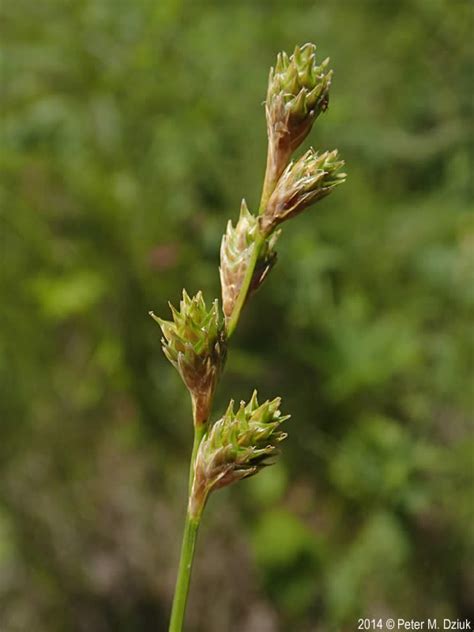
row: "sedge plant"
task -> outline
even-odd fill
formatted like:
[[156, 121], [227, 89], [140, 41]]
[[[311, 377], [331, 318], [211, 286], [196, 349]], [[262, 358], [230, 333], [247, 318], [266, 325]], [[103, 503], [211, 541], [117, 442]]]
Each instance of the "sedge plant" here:
[[280, 397], [260, 403], [255, 390], [248, 401], [237, 405], [231, 401], [224, 415], [217, 421], [210, 420], [215, 391], [224, 367], [229, 343], [238, 325], [244, 305], [265, 280], [276, 261], [276, 245], [281, 233], [281, 225], [330, 193], [346, 179], [340, 170], [344, 163], [336, 150], [319, 153], [312, 148], [293, 161], [292, 156], [308, 135], [316, 119], [327, 110], [332, 76], [328, 59], [318, 63], [316, 59], [316, 47], [309, 43], [295, 49], [290, 57], [284, 52], [278, 54], [275, 66], [270, 71], [265, 105], [268, 139], [267, 163], [259, 207], [253, 214], [243, 199], [237, 221], [234, 226], [230, 220], [223, 236], [220, 251], [220, 276], [222, 295], [222, 313], [217, 299], [208, 307], [201, 291], [191, 298], [184, 289], [179, 309], [170, 304], [172, 320], [164, 320], [149, 312], [161, 327], [164, 354], [177, 370], [188, 390], [191, 398], [194, 429], [194, 443], [191, 455], [187, 510], [178, 572], [169, 628], [169, 632], [181, 632], [183, 625], [197, 534], [207, 499], [216, 490], [258, 473], [263, 468], [272, 464], [286, 435], [280, 425], [290, 417], [280, 412]]

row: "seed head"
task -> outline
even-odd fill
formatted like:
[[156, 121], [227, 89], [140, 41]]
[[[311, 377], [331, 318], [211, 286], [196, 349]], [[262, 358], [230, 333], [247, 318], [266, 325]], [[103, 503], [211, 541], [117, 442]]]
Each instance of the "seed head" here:
[[234, 411], [234, 400], [231, 401], [223, 417], [212, 426], [207, 436], [201, 443], [196, 457], [194, 482], [190, 502], [190, 509], [195, 513], [202, 504], [209, 492], [255, 474], [264, 467], [272, 464], [278, 453], [278, 444], [288, 436], [278, 428], [290, 416], [282, 416], [279, 408], [281, 399], [277, 398], [259, 405], [256, 390], [248, 403], [241, 402], [237, 412]]
[[337, 186], [345, 181], [346, 173], [339, 173], [338, 170], [344, 165], [344, 161], [339, 159], [337, 150], [327, 151], [320, 155], [311, 148], [295, 163], [290, 163], [280, 178], [276, 187], [270, 198], [261, 220], [262, 229], [267, 235], [280, 223], [294, 216], [312, 204], [326, 196]]
[[167, 321], [157, 317], [153, 312], [149, 313], [160, 326], [163, 334], [162, 343], [163, 353], [178, 371], [192, 396], [196, 424], [204, 423], [208, 419], [210, 406], [218, 378], [225, 362], [226, 350], [225, 338], [219, 316], [218, 303], [216, 298], [208, 312], [201, 290], [191, 299], [184, 289], [179, 311], [170, 303], [173, 320]]
[[289, 57], [284, 51], [278, 54], [275, 67], [270, 70], [266, 102], [266, 113], [269, 142], [269, 157], [274, 169], [275, 181], [285, 168], [291, 155], [305, 139], [318, 115], [328, 109], [329, 93], [332, 77], [332, 70], [328, 70], [329, 57], [319, 64], [316, 61], [316, 45], [308, 43], [300, 47], [296, 46], [294, 53]]

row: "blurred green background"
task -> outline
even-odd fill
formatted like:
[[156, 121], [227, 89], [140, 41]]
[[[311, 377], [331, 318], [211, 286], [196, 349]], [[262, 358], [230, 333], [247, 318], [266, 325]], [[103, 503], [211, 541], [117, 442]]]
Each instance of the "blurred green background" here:
[[323, 150], [338, 147], [347, 163], [348, 183], [284, 229], [277, 268], [247, 309], [232, 344], [227, 369], [217, 397], [216, 416], [231, 398], [247, 398], [255, 386], [263, 398], [281, 395], [291, 417], [281, 462], [257, 477], [212, 496], [201, 531], [186, 628], [194, 632], [319, 632], [356, 629], [358, 617], [473, 617], [473, 450], [469, 416], [472, 412], [473, 232], [469, 172], [472, 59], [472, 4], [467, 0], [370, 0], [233, 2], [168, 0], [6, 0], [2, 3], [1, 258], [0, 628], [2, 632], [143, 632], [165, 630], [173, 589], [185, 505], [186, 469], [192, 436], [188, 393], [160, 351], [160, 332], [147, 310], [168, 316], [167, 299], [177, 302], [183, 286], [191, 293], [202, 288], [208, 301], [218, 295], [218, 248], [227, 219], [237, 217], [242, 195], [253, 209], [258, 203], [266, 152], [263, 102], [268, 71], [278, 51], [309, 40], [318, 44], [321, 58], [330, 55], [335, 73], [329, 111], [318, 120], [308, 142]]

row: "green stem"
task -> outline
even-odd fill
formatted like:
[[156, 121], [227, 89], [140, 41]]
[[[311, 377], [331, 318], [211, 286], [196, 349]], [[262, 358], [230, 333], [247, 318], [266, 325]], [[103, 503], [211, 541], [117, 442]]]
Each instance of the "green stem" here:
[[280, 177], [290, 161], [292, 152], [291, 147], [287, 144], [278, 143], [274, 145], [275, 139], [269, 134], [266, 168], [258, 214], [262, 214], [265, 210], [270, 197], [273, 192]]
[[238, 323], [242, 309], [245, 303], [250, 286], [261, 249], [265, 241], [265, 236], [261, 233], [255, 238], [254, 247], [251, 258], [250, 258], [238, 297], [235, 303], [231, 317], [227, 326], [227, 337], [230, 338], [234, 332]]
[[182, 543], [180, 560], [170, 621], [169, 632], [180, 632], [182, 631], [190, 582], [193, 559], [198, 530], [200, 522], [200, 516], [193, 518], [187, 513]]
[[[254, 243], [254, 249], [246, 271], [238, 297], [235, 303], [231, 317], [227, 326], [227, 337], [230, 338], [233, 334], [239, 321], [241, 312], [245, 303], [259, 256], [267, 235], [259, 233]], [[279, 177], [286, 166], [292, 153], [289, 153], [280, 159], [280, 164], [275, 166], [270, 141], [267, 152], [267, 161], [263, 187], [259, 207], [258, 214], [261, 215], [265, 210], [269, 199], [278, 181]]]
[[[227, 326], [227, 337], [230, 338], [233, 334], [239, 321], [241, 312], [245, 303], [252, 280], [254, 272], [261, 250], [266, 238], [265, 234], [259, 233], [256, 238], [254, 243], [254, 247], [242, 284], [238, 297], [235, 303], [231, 317]], [[271, 194], [275, 188], [278, 176], [274, 171], [274, 167], [271, 159], [270, 146], [267, 153], [267, 162], [263, 188], [258, 213], [260, 215], [264, 212]]]
[[275, 168], [272, 154], [271, 149], [269, 144], [267, 152], [267, 159], [266, 168], [259, 208], [259, 215], [263, 212], [274, 189], [278, 178], [275, 173]]
[[[179, 566], [174, 595], [169, 628], [169, 632], [181, 632], [185, 615], [187, 599], [188, 595], [197, 534], [201, 518], [201, 512], [196, 516], [190, 516], [189, 501], [188, 505], [181, 549]], [[191, 499], [191, 494], [194, 475], [194, 466], [199, 446], [207, 431], [207, 423], [195, 426], [194, 439], [190, 465], [189, 478], [189, 486], [188, 495]]]
[[189, 473], [189, 487], [188, 491], [190, 496], [191, 492], [194, 474], [194, 465], [197, 453], [199, 446], [207, 431], [207, 423], [195, 427], [194, 438]]

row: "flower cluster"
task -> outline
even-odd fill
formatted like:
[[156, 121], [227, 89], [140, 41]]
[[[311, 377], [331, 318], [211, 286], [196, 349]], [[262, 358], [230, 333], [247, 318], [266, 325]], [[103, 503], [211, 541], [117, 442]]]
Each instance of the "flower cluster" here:
[[246, 300], [263, 282], [276, 262], [275, 246], [280, 234], [279, 225], [327, 195], [346, 179], [341, 170], [344, 163], [339, 157], [337, 150], [320, 153], [310, 149], [294, 162], [290, 162], [292, 155], [306, 137], [319, 114], [327, 109], [332, 76], [328, 59], [318, 64], [313, 43], [296, 48], [290, 58], [285, 52], [278, 54], [275, 67], [271, 69], [265, 105], [268, 134], [268, 158], [263, 192], [258, 214], [252, 214], [243, 199], [238, 220], [235, 225], [229, 221], [221, 243], [220, 256], [220, 275], [224, 323], [220, 320], [217, 300], [208, 311], [201, 291], [192, 298], [184, 291], [179, 310], [171, 306], [173, 320], [165, 321], [151, 314], [163, 331], [163, 349], [166, 356], [177, 369], [191, 394], [199, 447], [193, 454], [192, 487], [190, 502], [190, 515], [197, 515], [201, 510], [210, 491], [255, 474], [277, 454], [279, 443], [287, 436], [278, 428], [287, 417], [280, 415], [280, 398], [258, 405], [256, 391], [247, 405], [243, 401], [235, 413], [233, 400], [223, 417], [213, 424], [209, 420], [214, 391], [225, 361], [227, 341], [232, 335]]
[[298, 161], [290, 163], [280, 178], [269, 200], [261, 220], [261, 227], [265, 234], [271, 233], [277, 225], [299, 213], [310, 205], [326, 196], [337, 186], [345, 182], [346, 174], [338, 171], [344, 165], [344, 161], [339, 159], [337, 150], [319, 154], [311, 148]]
[[208, 311], [201, 291], [191, 299], [184, 289], [179, 311], [170, 304], [173, 320], [169, 321], [158, 318], [153, 312], [149, 313], [160, 325], [163, 335], [162, 341], [163, 351], [167, 358], [177, 369], [190, 392], [192, 398], [195, 423], [199, 426], [207, 421], [217, 381], [224, 365], [226, 354], [226, 346], [224, 333], [220, 320], [217, 300], [213, 302], [212, 307]]
[[[236, 301], [241, 291], [242, 283], [256, 247], [256, 241], [259, 231], [259, 225], [258, 218], [250, 213], [244, 200], [242, 200], [239, 219], [235, 227], [229, 219], [226, 231], [222, 239], [220, 254], [220, 274], [222, 294], [223, 311], [227, 322], [232, 315]], [[276, 261], [276, 254], [274, 247], [279, 233], [274, 233], [264, 244], [259, 253], [251, 281], [250, 292], [256, 291], [266, 277]]]
[[282, 416], [280, 410], [280, 397], [259, 405], [256, 390], [247, 405], [242, 401], [236, 413], [234, 409], [234, 402], [231, 401], [223, 417], [213, 425], [200, 445], [195, 461], [194, 480], [190, 501], [191, 516], [201, 510], [207, 496], [211, 491], [228, 485], [243, 478], [253, 475], [266, 466], [271, 464], [278, 451], [278, 445], [287, 435], [278, 428], [289, 416]]
[[294, 53], [290, 57], [284, 52], [278, 54], [275, 67], [270, 70], [266, 102], [266, 113], [269, 142], [269, 165], [274, 181], [280, 176], [287, 164], [291, 155], [305, 139], [318, 115], [328, 109], [329, 93], [333, 71], [328, 70], [329, 58], [318, 64], [316, 60], [316, 48], [314, 44], [307, 43], [301, 47], [296, 46]]

